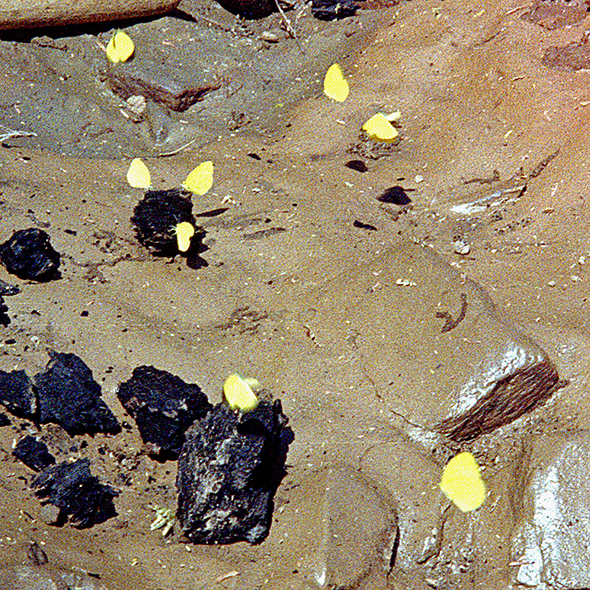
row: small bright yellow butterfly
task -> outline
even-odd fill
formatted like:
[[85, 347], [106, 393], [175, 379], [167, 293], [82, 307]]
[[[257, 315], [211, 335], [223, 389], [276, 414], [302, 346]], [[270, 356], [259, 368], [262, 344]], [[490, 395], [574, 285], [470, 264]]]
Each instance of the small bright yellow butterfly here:
[[373, 116], [364, 124], [362, 128], [370, 138], [385, 142], [392, 142], [396, 140], [399, 134], [386, 115], [382, 113], [378, 113]]
[[179, 223], [175, 228], [176, 235], [178, 248], [180, 252], [185, 252], [189, 249], [191, 240], [195, 233], [195, 229], [193, 225], [189, 222], [184, 221]]
[[188, 176], [183, 186], [188, 190], [200, 196], [206, 194], [211, 187], [213, 182], [213, 175], [214, 167], [212, 161], [206, 161], [197, 166]]
[[243, 412], [249, 412], [255, 410], [260, 401], [253, 391], [249, 383], [257, 383], [253, 380], [248, 380], [242, 379], [238, 374], [233, 374], [228, 377], [224, 384], [224, 396], [228, 404], [231, 409], [238, 409]]
[[113, 63], [125, 62], [133, 55], [135, 48], [133, 41], [123, 30], [117, 30], [107, 44], [106, 51], [107, 58]]
[[149, 170], [143, 161], [138, 158], [136, 158], [131, 161], [127, 174], [127, 180], [130, 186], [136, 188], [149, 189], [151, 186], [151, 176]]
[[344, 102], [348, 96], [349, 92], [349, 85], [345, 77], [339, 64], [335, 63], [327, 70], [324, 81], [324, 94], [328, 97], [338, 102]]
[[480, 507], [484, 502], [486, 495], [486, 487], [481, 477], [480, 470], [475, 458], [470, 452], [462, 452], [451, 459], [444, 468], [440, 484], [440, 488], [443, 492], [458, 508], [464, 512], [472, 511]]

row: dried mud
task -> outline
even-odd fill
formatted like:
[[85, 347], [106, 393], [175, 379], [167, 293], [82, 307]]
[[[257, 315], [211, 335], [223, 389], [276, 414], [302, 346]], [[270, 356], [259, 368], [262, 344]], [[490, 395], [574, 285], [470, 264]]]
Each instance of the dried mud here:
[[[560, 2], [524, 6], [515, 1], [413, 0], [328, 24], [288, 11], [297, 39], [289, 35], [277, 13], [259, 21], [239, 21], [213, 2], [180, 4], [196, 21], [171, 16], [134, 23], [127, 29], [154, 64], [173, 49], [173, 59], [196, 65], [175, 79], [188, 88], [202, 74], [203, 64], [215, 62], [215, 79], [223, 84], [181, 113], [162, 106], [147, 92], [142, 113], [108, 85], [107, 64], [100, 48], [113, 30], [109, 23], [77, 36], [70, 30], [24, 38], [15, 34], [0, 43], [3, 112], [0, 123], [23, 133], [5, 139], [0, 150], [1, 243], [19, 229], [42, 227], [61, 256], [60, 279], [44, 283], [21, 280], [0, 268], [0, 280], [21, 289], [3, 296], [9, 318], [0, 347], [0, 370], [38, 374], [47, 364], [50, 350], [78, 355], [87, 364], [124, 431], [117, 435], [70, 436], [58, 426], [13, 417], [0, 431], [0, 580], [6, 590], [41, 587], [48, 579], [90, 588], [126, 589], [277, 588], [440, 589], [580, 588], [586, 585], [588, 522], [571, 518], [589, 513], [588, 498], [567, 479], [582, 477], [588, 457], [590, 347], [588, 211], [590, 95], [586, 68], [550, 67], [545, 51], [584, 43], [588, 18], [569, 17]], [[116, 396], [117, 388], [141, 365], [154, 366], [199, 386], [213, 404], [220, 402], [222, 381], [233, 371], [256, 378], [281, 401], [293, 434], [267, 540], [256, 545], [203, 546], [182, 542], [176, 526], [167, 537], [150, 528], [157, 508], [176, 508], [176, 462], [153, 460]], [[194, 216], [205, 231], [204, 267], [191, 269], [184, 258], [154, 258], [137, 240], [130, 220], [143, 192], [125, 183], [129, 160], [140, 155], [150, 167], [155, 190], [177, 187], [199, 161], [215, 162], [214, 187], [203, 197], [192, 196]], [[87, 529], [53, 526], [29, 486], [35, 474], [12, 456], [12, 443], [30, 434], [40, 437], [59, 462], [90, 458], [94, 475], [117, 491], [115, 517]], [[459, 449], [475, 453], [490, 493], [481, 509], [467, 515], [450, 506], [438, 488], [443, 465]], [[359, 128], [370, 115], [401, 110], [401, 142], [381, 152], [359, 138]], [[339, 105], [322, 96], [321, 81], [327, 66], [338, 59], [351, 83], [349, 100]], [[26, 554], [33, 542], [44, 548], [50, 563], [33, 564]], [[409, 198], [401, 204], [378, 198], [398, 185]], [[160, 83], [175, 70], [165, 66]]]

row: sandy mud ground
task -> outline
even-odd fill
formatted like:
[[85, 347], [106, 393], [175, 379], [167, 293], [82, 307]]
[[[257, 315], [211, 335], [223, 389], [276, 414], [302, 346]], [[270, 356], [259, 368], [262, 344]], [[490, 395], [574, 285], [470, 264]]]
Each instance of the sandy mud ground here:
[[[342, 21], [320, 22], [303, 6], [267, 18], [243, 22], [213, 2], [182, 2], [183, 13], [123, 25], [136, 42], [135, 60], [114, 69], [103, 52], [114, 26], [4, 34], [0, 43], [1, 125], [22, 132], [5, 138], [0, 149], [0, 241], [20, 228], [42, 228], [62, 255], [61, 279], [43, 283], [21, 280], [0, 268], [0, 279], [21, 289], [5, 298], [10, 323], [1, 329], [0, 370], [43, 371], [51, 350], [78, 354], [89, 366], [108, 406], [127, 427], [118, 435], [70, 436], [58, 426], [14, 418], [0, 430], [0, 581], [2, 589], [61, 587], [124, 589], [427, 589], [590, 588], [590, 492], [586, 468], [590, 455], [588, 395], [589, 175], [590, 60], [587, 4], [566, 1], [414, 0], [391, 6], [371, 6]], [[150, 459], [134, 424], [115, 396], [117, 388], [139, 365], [152, 365], [199, 385], [213, 404], [220, 402], [222, 384], [231, 371], [257, 378], [282, 404], [294, 436], [276, 498], [269, 537], [261, 543], [207, 546], [185, 543], [175, 525], [168, 536], [150, 528], [157, 507], [176, 509], [176, 462]], [[183, 257], [154, 258], [138, 242], [129, 220], [144, 191], [128, 187], [125, 174], [133, 157], [142, 157], [151, 171], [155, 190], [179, 186], [199, 161], [214, 161], [214, 186], [205, 196], [192, 198], [195, 217], [206, 232], [203, 268], [190, 268]], [[117, 516], [91, 528], [54, 527], [28, 485], [35, 474], [12, 456], [12, 445], [27, 433], [41, 438], [60, 462], [89, 457], [93, 474], [120, 492], [115, 499]], [[465, 514], [450, 504], [438, 487], [445, 461], [462, 449], [474, 452], [489, 492], [481, 509]], [[385, 147], [360, 137], [360, 127], [373, 113], [401, 110], [399, 144]], [[339, 104], [322, 95], [323, 73], [338, 60], [350, 82], [350, 98]], [[410, 202], [398, 198], [377, 199], [394, 186], [403, 187]], [[49, 563], [35, 556], [35, 546], [44, 549]]]

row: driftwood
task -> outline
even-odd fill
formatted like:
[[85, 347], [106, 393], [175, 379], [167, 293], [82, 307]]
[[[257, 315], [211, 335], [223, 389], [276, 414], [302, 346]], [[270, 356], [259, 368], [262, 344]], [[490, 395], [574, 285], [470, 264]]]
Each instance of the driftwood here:
[[141, 17], [166, 12], [176, 7], [180, 0], [0, 0], [0, 30], [18, 29], [86, 23]]

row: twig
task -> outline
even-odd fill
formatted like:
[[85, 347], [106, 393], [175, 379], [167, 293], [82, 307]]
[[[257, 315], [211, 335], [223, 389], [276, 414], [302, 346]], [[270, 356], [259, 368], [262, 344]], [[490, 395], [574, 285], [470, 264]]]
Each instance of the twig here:
[[289, 19], [280, 5], [279, 0], [275, 0], [275, 4], [282, 18], [285, 25], [285, 28], [288, 33], [296, 42], [300, 50], [303, 52], [303, 50], [299, 42], [296, 32], [293, 27]]
[[33, 132], [17, 130], [13, 130], [3, 125], [0, 125], [1, 128], [7, 129], [7, 132], [0, 134], [0, 144], [12, 138], [23, 137], [37, 137], [37, 134]]
[[175, 155], [190, 146], [198, 140], [194, 139], [192, 140], [186, 144], [172, 151], [159, 154], [158, 155], [157, 157], [167, 157]]

